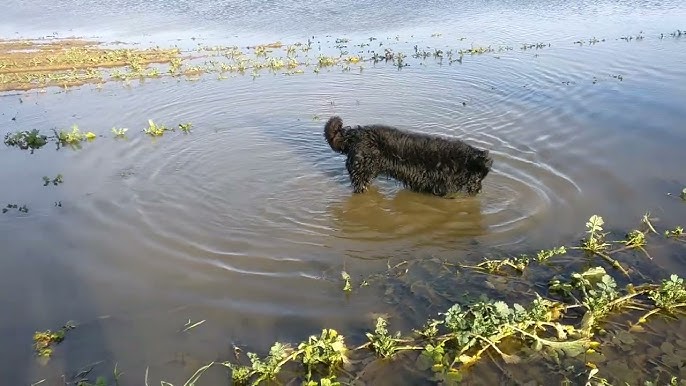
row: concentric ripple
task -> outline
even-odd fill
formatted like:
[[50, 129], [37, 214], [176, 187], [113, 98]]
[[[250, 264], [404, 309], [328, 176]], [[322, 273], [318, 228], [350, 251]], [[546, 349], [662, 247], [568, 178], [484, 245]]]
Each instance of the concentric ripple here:
[[[140, 112], [138, 97], [120, 98], [123, 125], [152, 119], [169, 125], [192, 120], [194, 130], [188, 135], [176, 131], [154, 139], [139, 133], [129, 141], [80, 151], [78, 165], [102, 165], [105, 170], [87, 182], [90, 194], [75, 209], [84, 228], [84, 237], [115, 254], [106, 271], [128, 278], [132, 270], [156, 282], [173, 279], [177, 296], [206, 299], [234, 310], [278, 313], [290, 308], [303, 309], [295, 303], [320, 304], [321, 308], [307, 306], [305, 312], [332, 315], [340, 311], [330, 302], [325, 276], [349, 262], [356, 262], [361, 270], [367, 270], [366, 261], [440, 254], [448, 259], [497, 247], [526, 248], [548, 246], [561, 234], [579, 229], [591, 209], [586, 198], [598, 193], [635, 194], [629, 183], [611, 170], [617, 166], [594, 155], [618, 143], [618, 136], [604, 136], [596, 123], [619, 122], [622, 118], [596, 108], [617, 86], [605, 80], [594, 93], [572, 83], [581, 83], [590, 67], [572, 61], [568, 75], [554, 69], [570, 61], [563, 51], [551, 51], [534, 70], [524, 55], [464, 59], [479, 62], [461, 66], [407, 67], [399, 71], [388, 66], [366, 69], [363, 74], [323, 70], [321, 75], [245, 77], [225, 81], [205, 80], [200, 83], [158, 83], [151, 86], [156, 99], [150, 110]], [[410, 192], [391, 179], [378, 178], [366, 194], [352, 194], [343, 156], [330, 150], [322, 135], [324, 121], [335, 113], [347, 124], [385, 123], [405, 129], [457, 138], [490, 151], [495, 163], [479, 196], [448, 200]], [[123, 256], [120, 247], [108, 235], [128, 242]], [[669, 83], [656, 76], [653, 84], [665, 87]], [[223, 295], [223, 291], [240, 291], [240, 296]], [[603, 181], [604, 192], [593, 181]], [[635, 103], [647, 103], [644, 96]]]
[[[203, 85], [203, 94], [177, 92], [169, 85], [165, 92], [167, 111], [158, 107], [150, 111], [153, 116], [195, 117], [192, 134], [174, 132], [157, 139], [139, 135], [128, 143], [115, 145], [111, 158], [119, 160], [110, 172], [108, 187], [82, 205], [95, 229], [104, 224], [118, 234], [124, 231], [129, 242], [139, 244], [152, 255], [145, 263], [152, 269], [161, 264], [171, 274], [183, 277], [188, 271], [212, 281], [227, 276], [251, 289], [259, 286], [250, 278], [270, 278], [278, 286], [296, 277], [315, 280], [339, 258], [372, 259], [466, 249], [476, 241], [483, 246], [522, 243], [544, 218], [567, 213], [581, 189], [551, 155], [569, 134], [564, 129], [543, 136], [523, 111], [543, 88], [516, 89], [494, 79], [483, 81], [476, 74], [463, 70], [458, 78], [451, 70], [439, 69], [430, 74], [406, 71], [391, 78], [382, 68], [372, 82], [354, 82], [355, 93], [346, 92], [338, 78], [345, 75], [329, 74], [316, 86], [295, 78], [265, 79], [261, 85], [236, 79], [233, 83], [211, 82]], [[368, 193], [354, 196], [351, 191], [343, 157], [330, 150], [322, 136], [324, 120], [334, 113], [342, 116], [347, 124], [383, 122], [404, 128], [458, 138], [491, 151], [495, 166], [484, 182], [483, 192], [476, 197], [447, 200], [410, 192], [391, 179], [378, 178]], [[537, 124], [556, 127], [566, 115], [555, 104], [533, 105]], [[377, 97], [374, 89], [396, 87], [399, 93]], [[378, 106], [408, 105], [407, 109], [386, 110], [381, 120]], [[182, 101], [204, 106], [201, 118]], [[269, 108], [257, 114], [253, 105], [256, 99]], [[96, 153], [84, 152], [85, 164], [95, 162]]]

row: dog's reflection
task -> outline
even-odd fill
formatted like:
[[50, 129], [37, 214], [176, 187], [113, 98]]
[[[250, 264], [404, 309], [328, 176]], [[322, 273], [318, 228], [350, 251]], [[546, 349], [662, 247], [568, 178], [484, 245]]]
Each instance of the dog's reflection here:
[[329, 211], [336, 222], [340, 238], [374, 241], [412, 239], [416, 242], [425, 242], [433, 244], [449, 243], [453, 245], [456, 240], [470, 240], [487, 232], [487, 228], [481, 210], [480, 199], [473, 197], [467, 197], [448, 200], [413, 192], [407, 189], [402, 189], [389, 192], [375, 187], [371, 187], [363, 194], [351, 194], [342, 201], [331, 205]]

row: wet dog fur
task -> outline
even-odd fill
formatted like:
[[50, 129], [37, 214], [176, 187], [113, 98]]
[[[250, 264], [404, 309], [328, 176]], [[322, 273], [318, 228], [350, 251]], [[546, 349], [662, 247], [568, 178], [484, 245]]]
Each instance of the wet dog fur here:
[[482, 182], [489, 172], [493, 163], [488, 150], [481, 150], [460, 140], [406, 131], [384, 125], [344, 126], [341, 117], [333, 116], [325, 123], [324, 136], [332, 150], [347, 156], [346, 165], [354, 193], [363, 193], [375, 177], [382, 175], [394, 178], [408, 188], [416, 192], [432, 194], [441, 197], [452, 197], [459, 194], [475, 197], [482, 189]]

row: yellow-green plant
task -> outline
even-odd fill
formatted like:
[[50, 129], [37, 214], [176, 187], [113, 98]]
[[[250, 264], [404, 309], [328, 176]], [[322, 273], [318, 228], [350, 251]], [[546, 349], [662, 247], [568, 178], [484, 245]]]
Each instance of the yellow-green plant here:
[[178, 125], [179, 129], [183, 132], [186, 133], [190, 133], [192, 125], [193, 124], [189, 122], [187, 123], [182, 123]]
[[128, 130], [128, 128], [119, 128], [113, 127], [111, 130], [115, 136], [115, 138], [121, 138], [125, 137], [125, 134]]
[[87, 140], [92, 140], [96, 138], [96, 136], [93, 132], [89, 132], [83, 133], [78, 127], [75, 123], [72, 127], [71, 131], [61, 130], [57, 135], [58, 140], [63, 144], [73, 145], [77, 145], [81, 142]]
[[171, 131], [171, 129], [170, 129], [165, 126], [160, 124], [156, 124], [152, 119], [148, 119], [148, 127], [144, 129], [144, 132], [149, 135], [154, 136], [161, 136], [163, 135], [165, 131]]

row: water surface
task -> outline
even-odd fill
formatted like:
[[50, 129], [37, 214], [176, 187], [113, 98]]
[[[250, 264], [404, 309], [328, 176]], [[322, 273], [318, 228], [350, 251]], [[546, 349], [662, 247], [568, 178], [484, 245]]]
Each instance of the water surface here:
[[[202, 44], [246, 45], [274, 41], [295, 42], [312, 38], [322, 50], [331, 49], [336, 38], [349, 38], [351, 46], [368, 41], [411, 53], [414, 45], [431, 49], [469, 48], [471, 44], [514, 48], [484, 55], [465, 56], [461, 64], [408, 58], [409, 66], [399, 70], [389, 63], [291, 76], [276, 76], [151, 80], [127, 87], [120, 84], [4, 95], [0, 100], [1, 131], [65, 128], [75, 124], [104, 136], [78, 150], [46, 148], [31, 153], [0, 146], [0, 203], [28, 204], [30, 213], [8, 212], [0, 217], [3, 252], [0, 261], [0, 334], [0, 373], [7, 384], [25, 384], [102, 359], [117, 361], [131, 382], [139, 382], [149, 365], [151, 378], [179, 383], [205, 361], [230, 356], [232, 342], [263, 349], [276, 340], [296, 341], [327, 326], [351, 332], [372, 327], [372, 314], [391, 313], [395, 328], [417, 327], [403, 306], [382, 301], [383, 288], [373, 287], [348, 299], [341, 292], [340, 271], [346, 269], [356, 280], [386, 270], [387, 260], [438, 258], [475, 264], [485, 253], [546, 248], [578, 239], [589, 215], [602, 214], [611, 229], [628, 230], [648, 209], [666, 226], [683, 223], [686, 206], [666, 193], [681, 191], [684, 181], [686, 74], [686, 38], [658, 38], [685, 26], [686, 8], [681, 1], [468, 2], [246, 1], [235, 2], [163, 1], [63, 2], [9, 0], [0, 14], [1, 36], [98, 36], [111, 40], [189, 47]], [[367, 195], [351, 195], [343, 159], [328, 148], [321, 134], [324, 120], [339, 113], [347, 124], [384, 123], [424, 132], [455, 136], [492, 151], [496, 162], [477, 198], [442, 200], [405, 191], [392, 181], [379, 179]], [[47, 369], [31, 358], [31, 333], [57, 327], [71, 318], [82, 324]], [[170, 124], [193, 121], [193, 134], [171, 133], [154, 140], [140, 132], [149, 118]], [[655, 254], [655, 265], [684, 276], [683, 259], [672, 253]], [[176, 334], [188, 319], [208, 321], [189, 335]], [[43, 187], [41, 177], [63, 174], [64, 185]], [[130, 127], [128, 140], [113, 140], [110, 127]], [[551, 43], [540, 50], [520, 50], [522, 43]], [[593, 45], [573, 43], [595, 37], [606, 40]], [[478, 279], [471, 287], [455, 288], [455, 293], [479, 289]], [[645, 39], [626, 41], [619, 37], [639, 35]]]

